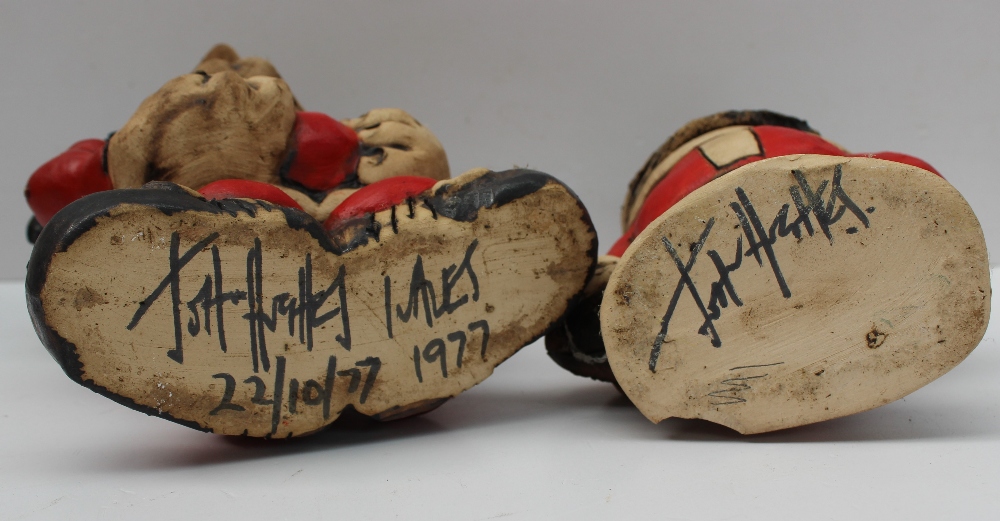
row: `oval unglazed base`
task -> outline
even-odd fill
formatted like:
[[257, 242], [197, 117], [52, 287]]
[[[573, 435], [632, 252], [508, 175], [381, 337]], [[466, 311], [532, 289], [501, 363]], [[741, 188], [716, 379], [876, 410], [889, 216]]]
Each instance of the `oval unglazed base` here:
[[565, 186], [543, 173], [522, 171], [468, 173], [386, 210], [350, 219], [328, 232], [305, 213], [252, 200], [206, 201], [181, 188], [109, 191], [86, 198], [62, 210], [41, 234], [30, 261], [27, 288], [29, 308], [40, 338], [72, 379], [127, 406], [189, 426], [218, 433], [266, 437], [286, 437], [311, 433], [333, 422], [346, 406], [378, 419], [393, 419], [430, 410], [489, 376], [497, 365], [545, 332], [579, 294], [593, 270], [596, 238], [590, 219], [577, 198]]
[[601, 325], [608, 358], [619, 385], [643, 413], [654, 422], [670, 417], [701, 418], [747, 433], [772, 431], [861, 412], [899, 399], [945, 373], [964, 359], [981, 340], [989, 319], [991, 291], [986, 247], [980, 225], [965, 199], [943, 179], [919, 168], [878, 159], [799, 155], [759, 161], [738, 169], [699, 188], [651, 224], [627, 250], [610, 279], [601, 308]]

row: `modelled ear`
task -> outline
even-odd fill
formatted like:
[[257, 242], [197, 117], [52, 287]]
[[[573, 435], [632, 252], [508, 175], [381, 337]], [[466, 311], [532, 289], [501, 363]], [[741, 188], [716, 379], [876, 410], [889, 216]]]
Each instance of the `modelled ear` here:
[[231, 47], [224, 43], [219, 43], [210, 49], [195, 68], [194, 71], [202, 70], [210, 74], [224, 70], [229, 69], [231, 65], [239, 59], [238, 53]]
[[[258, 57], [252, 57], [240, 58], [237, 52], [227, 44], [221, 43], [216, 45], [204, 56], [199, 64], [194, 68], [193, 72], [202, 71], [211, 75], [222, 71], [234, 71], [244, 78], [250, 78], [256, 76], [261, 76], [277, 78], [282, 78], [271, 62], [264, 58]], [[295, 110], [300, 111], [304, 110], [300, 104], [293, 98]]]
[[441, 144], [433, 134], [408, 113], [399, 109], [383, 108], [372, 110], [360, 117], [343, 121], [346, 125], [354, 129], [362, 143], [362, 156], [358, 169], [358, 179], [363, 184], [371, 184], [384, 179], [400, 176], [411, 176], [426, 177], [439, 180], [450, 178], [450, 172], [446, 154]]

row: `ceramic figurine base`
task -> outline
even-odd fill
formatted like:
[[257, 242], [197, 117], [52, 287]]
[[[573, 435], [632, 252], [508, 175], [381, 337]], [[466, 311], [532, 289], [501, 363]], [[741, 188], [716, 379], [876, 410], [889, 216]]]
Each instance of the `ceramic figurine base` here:
[[[984, 335], [990, 311], [990, 282], [984, 238], [973, 213], [959, 193], [940, 177], [911, 166], [880, 160], [806, 155], [760, 161], [714, 181], [711, 190], [697, 190], [646, 229], [622, 257], [608, 283], [601, 317], [603, 337], [616, 381], [646, 416], [656, 422], [668, 417], [703, 418], [745, 433], [766, 432], [865, 411], [901, 398], [953, 368], [973, 350]], [[808, 210], [800, 213], [794, 203], [795, 192], [802, 194]]]
[[[962, 361], [982, 339], [989, 318], [991, 290], [985, 240], [976, 217], [963, 197], [940, 176], [902, 161], [922, 162], [899, 154], [880, 153], [897, 161], [851, 156], [808, 131], [775, 126], [753, 127], [757, 140], [748, 139], [748, 126], [722, 125], [676, 143], [671, 150], [648, 163], [626, 203], [626, 234], [602, 260], [582, 302], [546, 340], [552, 358], [577, 374], [616, 382], [648, 419], [657, 422], [669, 417], [702, 418], [748, 434], [770, 431], [857, 413], [894, 401], [932, 381]], [[838, 155], [803, 154], [761, 158], [789, 143], [791, 147], [828, 147]], [[649, 218], [658, 203], [668, 209]]]
[[225, 434], [278, 437], [308, 434], [329, 425], [347, 406], [376, 419], [393, 419], [429, 410], [488, 377], [495, 366], [544, 333], [565, 311], [591, 273], [595, 234], [583, 206], [563, 185], [546, 175], [529, 171], [469, 173], [390, 208], [351, 219], [329, 231], [300, 211], [249, 200], [208, 201], [182, 188], [108, 191], [85, 198], [62, 210], [40, 235], [30, 262], [27, 286], [30, 313], [45, 345], [72, 379], [129, 407], [200, 429]]

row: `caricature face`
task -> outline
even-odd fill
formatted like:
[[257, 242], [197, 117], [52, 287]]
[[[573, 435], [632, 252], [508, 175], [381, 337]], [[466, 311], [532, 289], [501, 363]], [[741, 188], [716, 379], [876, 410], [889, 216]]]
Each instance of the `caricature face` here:
[[440, 180], [449, 178], [450, 174], [447, 157], [441, 144], [433, 134], [408, 113], [399, 109], [382, 108], [372, 110], [360, 117], [343, 121], [346, 125], [354, 129], [367, 150], [358, 167], [358, 180], [364, 184], [371, 184], [384, 179], [399, 176], [412, 176], [427, 177]]
[[[135, 188], [151, 181], [170, 181], [196, 189], [220, 179], [238, 179], [270, 183], [281, 187], [309, 213], [321, 221], [342, 201], [357, 189], [355, 185], [331, 190], [321, 202], [294, 188], [285, 186], [278, 172], [290, 149], [298, 111], [302, 109], [277, 71], [266, 59], [253, 57], [242, 58], [229, 46], [220, 43], [208, 52], [192, 73], [173, 79], [144, 101], [126, 125], [110, 139], [107, 156], [109, 173], [115, 188]], [[365, 185], [396, 176], [419, 176], [442, 180], [450, 177], [447, 158], [438, 139], [409, 114], [399, 109], [375, 109], [359, 117], [342, 122], [356, 131], [362, 143], [363, 156], [357, 168], [356, 182]]]
[[126, 125], [112, 137], [108, 152], [109, 173], [116, 188], [136, 187], [153, 180], [170, 181], [196, 189], [217, 179], [234, 178], [274, 183], [278, 181], [278, 167], [285, 153], [295, 120], [294, 100], [290, 90], [281, 78], [258, 76], [245, 79], [235, 72], [226, 70], [212, 74], [198, 72], [173, 79], [144, 101]]
[[[393, 177], [406, 176], [425, 177], [438, 180], [448, 179], [450, 175], [447, 157], [441, 144], [433, 134], [408, 113], [399, 109], [381, 108], [372, 110], [357, 118], [349, 119], [341, 122], [356, 131], [362, 144], [362, 156], [357, 168], [357, 180], [362, 185], [370, 185]], [[304, 193], [287, 187], [284, 191], [298, 203], [302, 209], [324, 223], [333, 210], [358, 189], [355, 185], [350, 188], [343, 187], [332, 190], [318, 203]]]

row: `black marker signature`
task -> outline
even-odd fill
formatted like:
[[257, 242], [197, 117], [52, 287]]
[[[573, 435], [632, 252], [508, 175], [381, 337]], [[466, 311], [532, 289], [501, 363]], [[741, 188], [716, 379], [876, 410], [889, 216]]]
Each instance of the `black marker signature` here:
[[[342, 264], [334, 279], [323, 289], [314, 292], [314, 279], [311, 254], [306, 254], [304, 265], [298, 268], [298, 290], [296, 296], [286, 292], [270, 297], [270, 310], [264, 307], [263, 257], [260, 239], [256, 238], [246, 257], [245, 289], [223, 290], [224, 285], [221, 260], [218, 247], [212, 244], [212, 272], [204, 275], [202, 286], [190, 301], [181, 302], [180, 275], [187, 265], [219, 237], [219, 233], [211, 233], [180, 256], [178, 231], [171, 234], [168, 273], [159, 284], [140, 304], [126, 329], [133, 330], [166, 289], [170, 290], [174, 331], [174, 347], [166, 355], [178, 363], [183, 364], [184, 333], [182, 303], [189, 312], [186, 330], [191, 337], [198, 337], [202, 332], [212, 337], [212, 316], [215, 318], [215, 335], [223, 352], [227, 352], [226, 329], [223, 312], [224, 305], [237, 305], [244, 301], [248, 311], [240, 317], [246, 321], [250, 335], [250, 348], [254, 372], [271, 370], [265, 331], [276, 332], [284, 316], [288, 336], [295, 337], [311, 352], [313, 347], [313, 331], [339, 316], [342, 324], [342, 334], [337, 334], [335, 339], [346, 351], [351, 349], [351, 339], [346, 290], [346, 270]], [[336, 307], [320, 313], [331, 297], [335, 297]]]
[[[712, 261], [719, 278], [710, 285], [707, 305], [690, 275], [699, 255], [715, 224], [714, 217], [708, 221], [698, 240], [691, 246], [689, 259], [685, 263], [676, 248], [666, 236], [661, 239], [680, 276], [650, 353], [649, 370], [655, 372], [661, 348], [668, 334], [670, 323], [682, 294], [687, 290], [704, 319], [697, 332], [709, 337], [713, 347], [721, 347], [723, 343], [713, 322], [720, 318], [722, 309], [728, 307], [730, 299], [737, 308], [743, 304], [729, 276], [742, 266], [743, 257], [753, 257], [762, 268], [765, 258], [783, 297], [787, 299], [792, 296], [773, 248], [778, 239], [791, 235], [797, 239], [815, 235], [812, 218], [832, 246], [835, 242], [829, 226], [838, 222], [849, 212], [866, 228], [871, 227], [867, 213], [872, 213], [876, 208], [870, 207], [863, 211], [855, 204], [842, 187], [842, 165], [836, 165], [832, 181], [824, 180], [814, 191], [800, 170], [791, 172], [798, 184], [789, 187], [792, 204], [784, 204], [766, 228], [751, 200], [742, 187], [735, 188], [736, 200], [729, 205], [736, 217], [743, 232], [736, 240], [734, 263], [726, 264], [717, 250], [709, 250], [706, 254]], [[798, 216], [791, 222], [787, 222], [793, 205]], [[852, 227], [846, 233], [856, 233], [858, 228]], [[830, 188], [828, 199], [824, 200], [826, 189]], [[744, 252], [744, 236], [748, 247]]]

